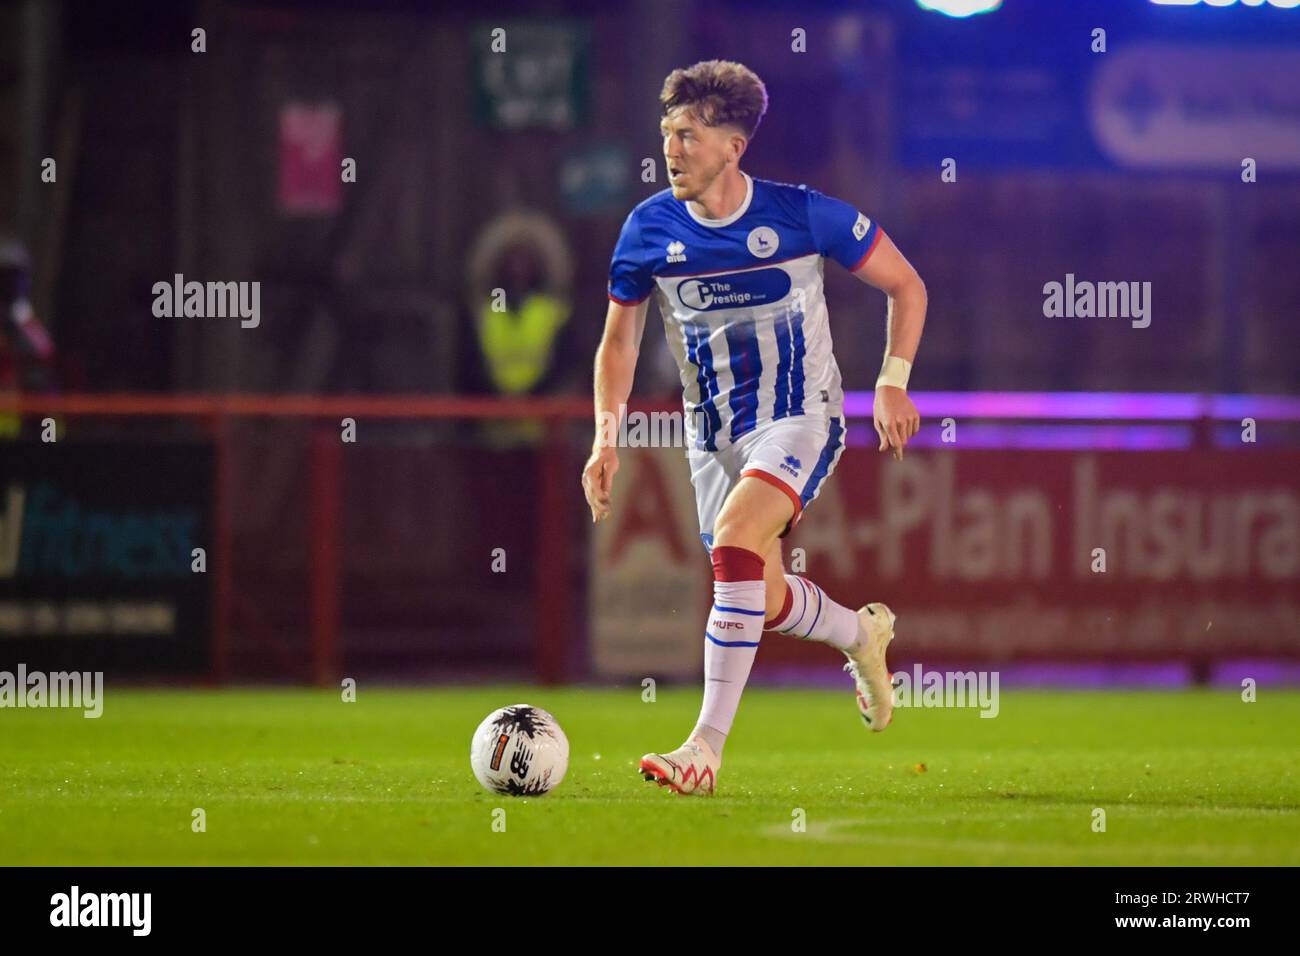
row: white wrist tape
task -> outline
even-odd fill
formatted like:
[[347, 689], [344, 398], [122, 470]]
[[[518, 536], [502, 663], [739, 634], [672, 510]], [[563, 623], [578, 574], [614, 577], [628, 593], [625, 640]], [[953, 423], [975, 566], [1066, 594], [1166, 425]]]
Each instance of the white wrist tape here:
[[906, 390], [912, 366], [910, 362], [899, 357], [890, 355], [886, 357], [876, 384], [876, 388], [886, 385], [897, 387]]

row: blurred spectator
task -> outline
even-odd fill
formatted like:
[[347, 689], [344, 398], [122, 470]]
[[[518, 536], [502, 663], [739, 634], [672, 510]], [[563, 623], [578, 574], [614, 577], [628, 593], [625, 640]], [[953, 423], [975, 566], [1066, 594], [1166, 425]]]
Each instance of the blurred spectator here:
[[[474, 244], [469, 257], [468, 307], [475, 323], [478, 365], [486, 383], [485, 391], [504, 396], [536, 395], [572, 390], [576, 365], [565, 334], [572, 312], [572, 257], [563, 232], [551, 219], [539, 213], [510, 212], [489, 223]], [[484, 431], [496, 445], [532, 442], [541, 436], [540, 422], [488, 423]]]
[[482, 358], [495, 391], [500, 394], [516, 395], [544, 391], [553, 375], [555, 346], [558, 335], [569, 319], [572, 310], [568, 299], [548, 290], [543, 263], [536, 249], [526, 242], [518, 242], [506, 249], [498, 265], [493, 288], [477, 315], [477, 332]]
[[[31, 273], [30, 257], [22, 244], [13, 238], [0, 238], [0, 394], [51, 390], [54, 385], [52, 366], [55, 352], [51, 338], [33, 310], [30, 299]], [[21, 424], [20, 416], [4, 412], [0, 417], [0, 436], [10, 438], [17, 437]]]

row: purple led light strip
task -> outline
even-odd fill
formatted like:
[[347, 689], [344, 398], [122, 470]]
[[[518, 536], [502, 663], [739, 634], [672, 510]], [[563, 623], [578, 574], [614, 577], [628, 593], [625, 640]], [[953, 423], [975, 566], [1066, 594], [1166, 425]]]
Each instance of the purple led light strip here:
[[[920, 414], [927, 417], [946, 416], [988, 419], [1128, 420], [1193, 421], [1201, 419], [1236, 420], [1246, 417], [1274, 421], [1300, 421], [1300, 397], [1280, 395], [1208, 395], [1184, 393], [1032, 392], [910, 392]], [[845, 414], [851, 418], [870, 418], [874, 392], [845, 392]]]

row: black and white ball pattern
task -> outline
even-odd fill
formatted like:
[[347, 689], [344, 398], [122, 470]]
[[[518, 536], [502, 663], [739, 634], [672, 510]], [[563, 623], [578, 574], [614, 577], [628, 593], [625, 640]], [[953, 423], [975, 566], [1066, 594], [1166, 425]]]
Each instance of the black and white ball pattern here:
[[567, 770], [569, 748], [567, 738], [552, 715], [544, 710], [524, 703], [501, 708], [488, 716], [475, 731], [471, 747], [471, 765], [477, 780], [490, 792], [513, 796], [540, 796], [556, 788], [562, 781]]

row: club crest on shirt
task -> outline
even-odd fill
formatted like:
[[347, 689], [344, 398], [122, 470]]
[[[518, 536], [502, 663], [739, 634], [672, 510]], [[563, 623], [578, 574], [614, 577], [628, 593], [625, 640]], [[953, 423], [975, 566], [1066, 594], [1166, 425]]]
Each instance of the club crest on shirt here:
[[752, 255], [758, 258], [768, 258], [776, 252], [779, 244], [779, 239], [777, 233], [771, 227], [761, 226], [752, 230], [747, 236], [747, 246]]

